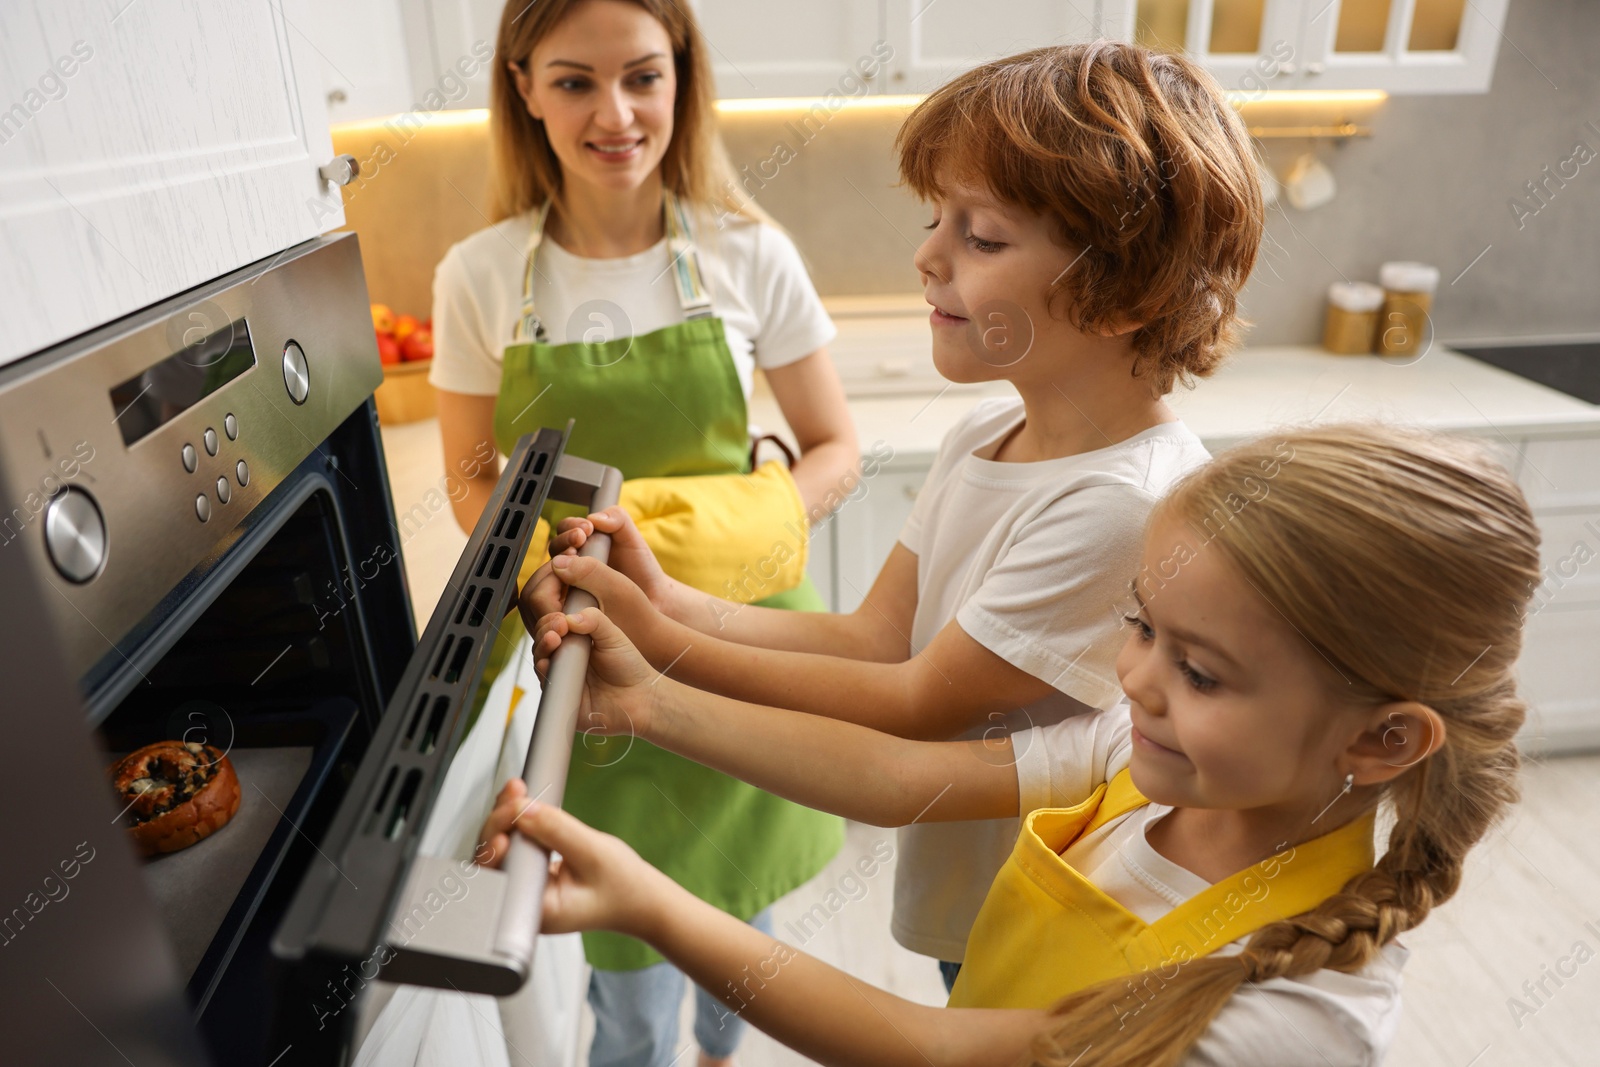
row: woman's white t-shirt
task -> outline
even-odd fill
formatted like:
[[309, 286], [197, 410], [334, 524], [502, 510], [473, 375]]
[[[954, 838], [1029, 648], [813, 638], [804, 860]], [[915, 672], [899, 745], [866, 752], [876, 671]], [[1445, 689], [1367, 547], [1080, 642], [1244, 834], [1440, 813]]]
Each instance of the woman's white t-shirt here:
[[[1393, 941], [1358, 973], [1327, 970], [1245, 986], [1223, 1008], [1184, 1062], [1190, 1067], [1377, 1067], [1395, 1038], [1400, 1016], [1401, 971], [1409, 951]], [[1131, 762], [1131, 720], [1126, 702], [1112, 708], [1013, 735], [1022, 811], [1076, 805]], [[1147, 830], [1173, 809], [1152, 803], [1115, 818], [1068, 846], [1062, 857], [1100, 890], [1148, 923], [1209, 887], [1206, 880], [1158, 853], [1148, 842]], [[1248, 936], [1218, 949], [1218, 954], [1234, 954], [1245, 948]]]
[[[740, 216], [722, 216], [721, 225], [703, 212], [695, 212], [694, 233], [704, 280], [716, 313], [723, 321], [728, 344], [747, 401], [751, 393], [753, 368], [776, 369], [810, 354], [828, 343], [836, 333], [791, 239], [774, 227]], [[436, 269], [433, 290], [434, 359], [428, 380], [439, 389], [465, 394], [496, 395], [500, 390], [503, 352], [520, 315], [527, 246], [535, 214], [529, 212], [503, 220], [452, 245]], [[566, 251], [547, 233], [536, 256], [534, 303], [552, 344], [638, 336], [684, 320], [665, 238], [639, 254], [610, 259], [583, 258]]]

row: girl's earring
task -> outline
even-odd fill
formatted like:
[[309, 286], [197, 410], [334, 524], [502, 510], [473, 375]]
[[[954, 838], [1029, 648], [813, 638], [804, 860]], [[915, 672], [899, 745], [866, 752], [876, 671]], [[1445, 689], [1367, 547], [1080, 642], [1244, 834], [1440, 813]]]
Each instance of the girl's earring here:
[[1354, 782], [1354, 774], [1352, 772], [1347, 774], [1345, 780], [1342, 792], [1346, 794], [1352, 791]]

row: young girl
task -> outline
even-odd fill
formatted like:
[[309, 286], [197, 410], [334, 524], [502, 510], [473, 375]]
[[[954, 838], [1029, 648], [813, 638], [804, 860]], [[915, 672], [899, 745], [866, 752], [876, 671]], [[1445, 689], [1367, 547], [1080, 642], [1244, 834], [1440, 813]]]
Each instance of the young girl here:
[[[1349, 1065], [1379, 1063], [1397, 1027], [1401, 935], [1457, 890], [1466, 853], [1517, 796], [1515, 734], [1525, 714], [1512, 677], [1528, 595], [1540, 578], [1537, 532], [1520, 490], [1482, 451], [1462, 441], [1391, 429], [1345, 426], [1295, 432], [1234, 448], [1183, 480], [1152, 514], [1117, 668], [1127, 703], [991, 742], [916, 742], [812, 715], [755, 707], [687, 688], [651, 669], [598, 610], [564, 618], [571, 631], [595, 635], [584, 721], [640, 736], [799, 801], [880, 825], [1031, 813], [975, 924], [949, 1010], [919, 1006], [866, 986], [696, 902], [618, 843], [509, 784], [484, 830], [498, 857], [512, 824], [563, 856], [543, 905], [546, 930], [613, 927], [647, 940], [746, 1018], [807, 1055], [828, 1063]], [[1387, 848], [1374, 864], [1373, 827], [1380, 806], [1394, 817]]]

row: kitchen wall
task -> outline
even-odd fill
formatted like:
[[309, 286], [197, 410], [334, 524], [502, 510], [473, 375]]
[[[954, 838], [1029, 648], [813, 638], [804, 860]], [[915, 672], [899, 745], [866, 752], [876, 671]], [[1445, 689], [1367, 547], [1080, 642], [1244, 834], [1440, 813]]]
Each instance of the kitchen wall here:
[[[1456, 343], [1516, 337], [1600, 337], [1600, 241], [1600, 160], [1579, 164], [1600, 149], [1600, 65], [1592, 62], [1593, 41], [1600, 40], [1600, 5], [1590, 0], [1512, 0], [1490, 93], [1452, 96], [1392, 96], [1371, 119], [1375, 136], [1338, 141], [1266, 141], [1266, 157], [1280, 174], [1300, 151], [1314, 150], [1332, 170], [1340, 188], [1334, 202], [1312, 211], [1273, 206], [1261, 258], [1242, 299], [1254, 343], [1314, 343], [1320, 335], [1325, 287], [1339, 278], [1375, 280], [1379, 263], [1394, 258], [1435, 263], [1443, 274], [1434, 313], [1439, 338]], [[796, 238], [823, 295], [903, 293], [920, 289], [910, 260], [930, 213], [896, 182], [891, 143], [904, 111], [845, 109], [802, 131], [794, 113], [730, 113], [722, 116], [723, 135], [746, 187]], [[482, 125], [458, 125], [444, 114], [335, 131], [335, 146], [373, 164], [346, 192], [347, 218], [361, 236], [372, 298], [420, 315], [427, 314], [432, 268], [449, 243], [484, 225], [485, 150]], [[1531, 195], [1529, 182], [1544, 182], [1540, 200]]]
[[[1392, 96], [1373, 117], [1374, 136], [1334, 142], [1269, 141], [1268, 160], [1281, 175], [1295, 155], [1311, 146], [1333, 171], [1339, 187], [1334, 202], [1304, 213], [1282, 203], [1271, 209], [1264, 250], [1242, 300], [1254, 343], [1313, 343], [1320, 337], [1325, 287], [1340, 278], [1375, 280], [1380, 262], [1414, 258], [1437, 265], [1443, 275], [1434, 313], [1438, 335], [1445, 342], [1550, 335], [1600, 336], [1600, 240], [1600, 69], [1592, 51], [1600, 36], [1600, 5], [1590, 0], [1512, 0], [1491, 88], [1487, 95]], [[918, 288], [909, 257], [930, 215], [905, 191], [890, 188], [896, 177], [889, 144], [900, 117], [895, 113], [842, 111], [765, 184], [748, 183], [760, 202], [795, 234], [823, 294], [895, 292]], [[725, 137], [735, 162], [752, 165], [773, 156], [774, 141], [799, 139], [770, 116], [725, 115]], [[1572, 156], [1580, 141], [1598, 155], [1562, 188], [1550, 180], [1543, 207], [1524, 188]], [[1519, 196], [1538, 214], [1516, 219], [1509, 203]]]

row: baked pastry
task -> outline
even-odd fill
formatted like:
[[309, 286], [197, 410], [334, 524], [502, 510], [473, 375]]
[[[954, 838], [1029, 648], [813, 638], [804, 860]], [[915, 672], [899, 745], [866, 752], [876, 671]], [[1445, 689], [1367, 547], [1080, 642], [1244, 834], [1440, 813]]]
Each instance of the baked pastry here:
[[228, 756], [214, 746], [170, 740], [147, 745], [119, 760], [109, 771], [130, 836], [145, 855], [178, 851], [200, 841], [228, 823], [238, 809], [241, 795], [238, 780]]

